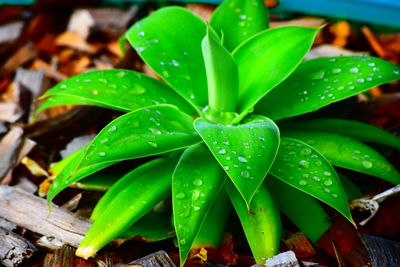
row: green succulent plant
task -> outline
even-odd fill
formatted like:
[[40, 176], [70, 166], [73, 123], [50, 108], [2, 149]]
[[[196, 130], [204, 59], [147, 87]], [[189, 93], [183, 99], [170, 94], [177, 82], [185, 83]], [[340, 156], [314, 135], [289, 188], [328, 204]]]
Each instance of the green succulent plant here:
[[[88, 259], [113, 239], [131, 235], [143, 235], [149, 240], [157, 240], [173, 236], [171, 229], [175, 229], [180, 253], [181, 265], [185, 262], [191, 247], [218, 246], [232, 205], [241, 221], [244, 232], [257, 263], [278, 253], [281, 228], [279, 210], [291, 219], [313, 242], [330, 226], [328, 216], [318, 201], [322, 201], [336, 210], [352, 222], [346, 194], [351, 197], [353, 185], [333, 167], [339, 167], [368, 174], [398, 185], [400, 174], [387, 160], [364, 142], [372, 142], [400, 148], [400, 142], [398, 138], [376, 127], [358, 122], [340, 119], [284, 120], [299, 115], [315, 111], [322, 107], [399, 78], [399, 67], [378, 58], [363, 56], [321, 58], [303, 61], [319, 29], [291, 26], [268, 29], [268, 13], [262, 0], [227, 0], [216, 9], [208, 25], [189, 11], [180, 7], [168, 7], [160, 9], [133, 25], [125, 36], [143, 60], [163, 81], [129, 70], [103, 70], [80, 74], [58, 84], [43, 96], [44, 101], [38, 111], [54, 106], [68, 104], [97, 106], [121, 111], [126, 113], [105, 126], [90, 144], [58, 163], [53, 170], [56, 175], [48, 193], [49, 201], [67, 187], [107, 167], [124, 160], [153, 156], [148, 162], [134, 169], [116, 181], [95, 207], [91, 218], [94, 222], [77, 251], [77, 255]], [[156, 212], [153, 208], [172, 194], [173, 228], [170, 225], [170, 216]]]

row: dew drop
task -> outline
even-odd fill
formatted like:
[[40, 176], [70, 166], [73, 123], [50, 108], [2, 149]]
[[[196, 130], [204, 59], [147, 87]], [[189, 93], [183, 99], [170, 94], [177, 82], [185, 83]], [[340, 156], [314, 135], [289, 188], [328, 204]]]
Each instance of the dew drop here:
[[196, 178], [193, 182], [193, 185], [197, 186], [201, 186], [203, 183], [203, 181], [202, 180], [197, 178], [197, 180]]
[[331, 176], [331, 173], [328, 171], [324, 171], [323, 174], [325, 176], [329, 176], [327, 177]]
[[336, 89], [340, 91], [344, 90], [344, 86], [340, 86]]
[[310, 162], [306, 160], [303, 160], [299, 161], [299, 164], [301, 167], [306, 169], [309, 168], [310, 163], [308, 163]]
[[320, 160], [316, 160], [315, 162], [314, 160], [314, 164], [317, 166], [322, 166], [322, 162]]
[[186, 240], [187, 239], [183, 238], [181, 239], [180, 240], [180, 244], [185, 245], [186, 244]]
[[109, 139], [108, 138], [104, 138], [100, 140], [100, 143], [103, 144], [109, 141]]
[[98, 155], [103, 157], [104, 155], [105, 157], [106, 153], [102, 151], [98, 153]]
[[218, 152], [218, 154], [223, 155], [227, 152], [226, 151], [225, 149], [220, 149]]
[[184, 199], [186, 196], [184, 192], [181, 192], [175, 195], [176, 199]]
[[146, 34], [143, 32], [144, 31], [140, 32], [139, 31], [138, 36], [142, 37]]
[[330, 189], [328, 188], [324, 188], [324, 190], [326, 193], [330, 193]]
[[157, 147], [157, 144], [154, 142], [148, 142], [149, 145], [155, 148]]
[[371, 62], [372, 63], [368, 63], [368, 66], [372, 67], [375, 66], [375, 63]]
[[242, 156], [240, 156], [239, 155], [238, 160], [243, 163], [247, 162], [246, 158]]
[[336, 198], [339, 196], [336, 194], [332, 194], [333, 197]]
[[333, 184], [332, 180], [330, 179], [328, 179], [324, 181], [324, 185], [327, 186], [329, 186]]
[[193, 190], [192, 193], [192, 200], [195, 201], [199, 199], [200, 195], [201, 192], [198, 190]]
[[228, 156], [227, 155], [226, 160], [231, 160], [231, 158], [232, 157]]
[[197, 206], [193, 206], [193, 210], [195, 211], [199, 211], [200, 209], [201, 208]]
[[364, 83], [365, 80], [362, 78], [360, 78], [355, 81], [358, 83]]
[[359, 69], [355, 67], [354, 67], [350, 69], [350, 73], [358, 73], [359, 71]]
[[300, 154], [303, 156], [305, 156], [311, 154], [312, 150], [310, 148], [306, 148], [302, 150], [301, 150]]
[[303, 180], [301, 180], [297, 183], [302, 186], [303, 186], [307, 185], [307, 181]]
[[109, 82], [107, 80], [103, 78], [99, 78], [98, 81], [101, 83], [107, 84]]
[[116, 131], [117, 127], [115, 125], [111, 126], [108, 130], [108, 132], [112, 132]]
[[131, 92], [137, 95], [140, 95], [145, 93], [146, 91], [146, 89], [144, 87], [137, 85], [135, 86], [131, 89]]
[[241, 171], [241, 176], [244, 178], [249, 178], [250, 175], [248, 171], [244, 170], [245, 171]]
[[179, 66], [179, 62], [173, 59], [171, 62], [171, 65], [175, 67], [178, 67]]
[[314, 176], [311, 178], [315, 181], [319, 182], [320, 180], [320, 178], [316, 176]]
[[263, 137], [259, 137], [260, 142], [261, 141], [265, 141], [265, 138]]
[[98, 90], [94, 90], [90, 92], [92, 93], [90, 94], [97, 95], [99, 94]]
[[369, 169], [373, 167], [373, 163], [369, 161], [363, 160], [365, 161], [361, 161], [363, 162], [361, 163], [364, 168]]
[[149, 128], [149, 130], [153, 133], [159, 135], [163, 133], [159, 130], [154, 128]]
[[342, 70], [339, 68], [334, 68], [332, 71], [332, 73], [337, 74], [341, 72]]
[[60, 88], [64, 89], [67, 88], [67, 85], [63, 84], [65, 85], [61, 85]]
[[393, 70], [393, 74], [398, 75], [399, 75], [399, 71], [395, 70]]
[[224, 170], [229, 170], [229, 166], [224, 166]]

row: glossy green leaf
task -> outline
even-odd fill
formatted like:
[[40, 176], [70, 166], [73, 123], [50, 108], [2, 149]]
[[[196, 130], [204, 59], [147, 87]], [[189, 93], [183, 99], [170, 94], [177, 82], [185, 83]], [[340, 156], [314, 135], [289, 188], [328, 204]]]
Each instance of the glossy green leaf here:
[[108, 162], [113, 162], [159, 154], [183, 148], [191, 145], [200, 141], [198, 136], [194, 131], [192, 124], [193, 119], [173, 106], [165, 105], [158, 105], [128, 113], [116, 119], [103, 128], [100, 132], [90, 144], [85, 156], [78, 169], [86, 168], [91, 166]]
[[201, 47], [201, 43], [206, 33], [206, 25], [201, 19], [186, 9], [179, 7], [167, 7], [158, 10], [153, 13], [132, 26], [126, 34], [127, 38], [142, 58], [151, 68], [180, 94], [196, 107], [205, 107], [207, 104], [207, 83], [205, 67], [202, 55]]
[[354, 139], [340, 135], [323, 132], [307, 131], [296, 131], [285, 131], [282, 135], [301, 140], [305, 142], [316, 149], [334, 165], [340, 167], [360, 172], [378, 177], [394, 184], [400, 184], [400, 173], [381, 155], [373, 149], [366, 145]]
[[79, 165], [82, 161], [87, 151], [88, 146], [85, 147], [75, 152], [52, 167], [52, 171], [54, 172], [55, 179], [52, 183], [47, 193], [47, 199], [50, 203], [58, 193], [68, 187], [82, 179], [117, 162], [118, 161], [105, 162], [93, 165], [89, 167], [78, 170], [77, 169]]
[[327, 204], [338, 211], [350, 221], [353, 223], [348, 205], [348, 201], [339, 179], [334, 169], [331, 165], [317, 150], [303, 142], [292, 138], [282, 137], [278, 154], [270, 171], [273, 176], [290, 185], [310, 195]]
[[145, 215], [141, 218], [118, 237], [118, 239], [138, 239], [143, 240], [147, 242], [154, 242], [164, 240], [175, 236], [175, 231], [171, 223], [171, 217], [165, 214], [161, 214], [153, 211], [150, 211]]
[[229, 197], [226, 190], [221, 190], [214, 201], [209, 210], [192, 244], [192, 248], [218, 248], [220, 245], [224, 235], [225, 231], [225, 227], [229, 217], [232, 207]]
[[255, 117], [244, 124], [237, 126], [228, 126], [213, 124], [201, 119], [195, 121], [194, 126], [217, 160], [231, 179], [248, 205], [253, 196], [268, 172], [273, 162], [277, 152], [279, 144], [279, 130], [272, 120], [264, 117]]
[[329, 216], [316, 199], [289, 185], [272, 176], [268, 176], [265, 182], [266, 182], [275, 202], [279, 205], [279, 210], [293, 222], [313, 243], [317, 242], [321, 235], [329, 229], [332, 223]]
[[312, 44], [318, 29], [307, 28], [298, 26], [285, 26], [264, 31], [256, 35], [239, 46], [233, 53], [235, 59], [239, 68], [239, 112], [245, 114], [266, 94], [290, 75], [294, 71], [310, 48]]
[[180, 159], [173, 174], [172, 195], [173, 205], [174, 223], [178, 240], [181, 267], [185, 262], [188, 254], [199, 229], [211, 207], [212, 203], [218, 194], [224, 184], [225, 174], [210, 152], [205, 145], [202, 143], [190, 147], [185, 150]]
[[93, 105], [128, 112], [149, 106], [161, 104], [169, 104], [177, 106], [179, 109], [189, 114], [195, 113], [189, 103], [185, 100], [166, 84], [143, 74], [132, 71], [115, 69], [111, 70], [102, 70], [89, 72], [77, 75], [59, 83], [54, 87], [45, 93], [41, 98], [48, 98], [39, 109], [39, 111], [52, 106], [71, 104], [78, 105]]
[[211, 34], [208, 29], [207, 33], [202, 42], [202, 50], [206, 67], [208, 90], [209, 107], [215, 111], [224, 112], [235, 112], [238, 96], [238, 68], [232, 56]]
[[211, 26], [218, 32], [222, 32], [224, 37], [224, 45], [228, 50], [232, 51], [241, 43], [255, 34], [268, 28], [269, 24], [269, 17], [267, 8], [262, 0], [226, 0], [214, 11], [210, 20]]
[[[91, 226], [77, 250], [76, 255], [86, 259], [95, 255], [97, 251], [103, 247], [109, 242], [119, 236], [169, 194], [172, 181], [172, 175], [175, 165], [171, 163], [171, 159], [156, 159], [137, 168], [120, 179], [104, 196], [104, 200], [100, 199], [99, 204], [101, 208], [99, 215]], [[123, 184], [123, 190], [121, 190], [121, 184]], [[106, 205], [101, 202], [107, 201]]]
[[289, 129], [320, 131], [329, 132], [351, 137], [357, 139], [361, 141], [382, 144], [395, 147], [400, 149], [400, 139], [392, 134], [384, 130], [372, 125], [356, 121], [340, 119], [314, 119], [316, 120], [296, 121], [288, 123], [282, 126]]
[[377, 58], [365, 56], [356, 56], [346, 57], [319, 58], [306, 61], [299, 66], [293, 74], [259, 102], [256, 109], [259, 114], [263, 114], [275, 120], [298, 115], [313, 111], [332, 103], [355, 95], [376, 86], [396, 80], [400, 78], [400, 68], [390, 62]]
[[337, 172], [338, 175], [340, 179], [340, 181], [343, 187], [346, 194], [348, 200], [352, 200], [354, 199], [363, 197], [364, 194], [361, 191], [358, 186], [354, 183], [346, 176], [339, 172]]
[[266, 259], [275, 256], [279, 251], [279, 244], [281, 236], [281, 227], [279, 211], [272, 197], [265, 184], [261, 185], [254, 196], [249, 208], [233, 184], [226, 182], [226, 189], [233, 205], [238, 215], [253, 255], [257, 264], [264, 264]]

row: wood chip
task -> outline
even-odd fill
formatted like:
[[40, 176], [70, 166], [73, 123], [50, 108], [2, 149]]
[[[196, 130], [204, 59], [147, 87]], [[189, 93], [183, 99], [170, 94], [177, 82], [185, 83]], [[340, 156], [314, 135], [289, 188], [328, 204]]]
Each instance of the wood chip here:
[[153, 253], [139, 259], [135, 260], [129, 264], [134, 264], [141, 265], [144, 267], [175, 267], [175, 265], [170, 258], [166, 252], [162, 250], [159, 251], [154, 253]]
[[84, 267], [95, 267], [95, 265], [91, 262], [75, 256], [75, 249], [74, 249], [70, 247], [65, 247], [58, 250], [56, 250], [54, 254], [47, 254], [44, 261], [43, 267], [71, 267], [75, 266]]
[[31, 42], [28, 42], [7, 60], [0, 70], [0, 76], [5, 76], [13, 72], [18, 68], [32, 60], [37, 56], [37, 50], [36, 50]]
[[4, 229], [0, 227], [0, 263], [2, 266], [11, 267], [17, 266], [22, 263], [23, 260], [30, 257], [36, 249], [34, 245], [33, 245], [27, 240], [21, 237], [14, 233]]
[[390, 240], [370, 235], [363, 234], [359, 234], [359, 236], [365, 246], [367, 250], [371, 260], [372, 266], [400, 266], [400, 243]]
[[23, 131], [20, 127], [13, 127], [3, 138], [0, 143], [0, 184], [9, 184], [11, 181], [11, 173], [14, 166], [17, 160], [17, 153], [22, 143], [22, 139]]
[[73, 12], [73, 13], [70, 18], [67, 28], [68, 32], [73, 32], [79, 35], [83, 40], [87, 40], [91, 30], [95, 25], [95, 21], [91, 14], [90, 14], [88, 10], [84, 9], [78, 9]]
[[81, 36], [74, 32], [69, 32], [67, 31], [57, 37], [56, 41], [56, 45], [69, 47], [79, 51], [85, 52], [89, 54], [94, 54], [98, 52], [100, 48], [90, 44], [85, 41]]
[[[265, 266], [272, 267], [300, 267], [299, 263], [294, 252], [292, 251], [286, 251], [266, 260], [266, 262]], [[259, 265], [254, 265], [251, 267], [256, 267]]]
[[294, 251], [299, 258], [301, 259], [313, 256], [316, 252], [314, 248], [310, 242], [302, 232], [298, 232], [286, 240], [284, 240], [284, 242], [290, 250]]
[[373, 33], [367, 26], [363, 26], [361, 29], [362, 32], [367, 40], [369, 44], [372, 49], [379, 57], [384, 58], [386, 57], [386, 53], [385, 51]]
[[2, 25], [0, 28], [0, 45], [8, 43], [11, 43], [18, 39], [21, 34], [22, 29], [24, 25], [25, 24], [21, 21], [17, 21], [19, 22], [8, 23], [10, 24]]
[[48, 236], [52, 236], [72, 246], [78, 246], [92, 223], [88, 220], [77, 216], [70, 212], [60, 208], [52, 203], [51, 208], [51, 213], [48, 209], [46, 200], [19, 189], [7, 186], [0, 186], [0, 217], [7, 218], [7, 220], [33, 232]]

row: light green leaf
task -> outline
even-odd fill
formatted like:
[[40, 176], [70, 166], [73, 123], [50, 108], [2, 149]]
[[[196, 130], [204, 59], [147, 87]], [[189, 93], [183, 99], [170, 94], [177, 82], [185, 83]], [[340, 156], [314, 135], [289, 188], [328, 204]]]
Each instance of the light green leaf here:
[[[102, 209], [78, 248], [76, 254], [86, 259], [95, 255], [97, 251], [103, 247], [109, 242], [119, 236], [169, 194], [172, 180], [172, 175], [175, 165], [171, 163], [171, 159], [156, 159], [137, 168], [123, 177], [106, 193], [104, 197], [109, 200], [105, 206], [101, 199], [99, 203]], [[120, 184], [124, 185], [122, 191]], [[112, 198], [108, 197], [112, 194]]]
[[181, 110], [192, 115], [195, 113], [192, 107], [179, 95], [174, 90], [164, 83], [143, 74], [132, 71], [115, 69], [111, 70], [102, 70], [89, 72], [75, 76], [59, 83], [54, 87], [45, 93], [42, 97], [47, 99], [39, 108], [39, 112], [49, 107], [69, 104], [80, 105], [92, 105], [128, 112], [144, 107], [161, 104], [169, 104], [177, 106]]
[[218, 32], [222, 32], [224, 37], [224, 46], [230, 51], [234, 50], [238, 45], [250, 37], [259, 32], [268, 28], [269, 24], [269, 17], [267, 8], [265, 5], [263, 0], [227, 0], [217, 7], [217, 8], [213, 13], [210, 22], [211, 26]]
[[270, 168], [273, 162], [277, 152], [279, 144], [279, 130], [272, 120], [264, 117], [255, 117], [246, 123], [238, 126], [228, 126], [212, 124], [202, 119], [196, 119], [194, 126], [217, 160], [231, 179], [248, 205], [256, 191], [264, 179]]
[[183, 148], [191, 145], [200, 141], [198, 136], [194, 131], [192, 124], [193, 119], [173, 106], [163, 105], [158, 105], [128, 113], [116, 119], [103, 128], [101, 131], [90, 144], [85, 156], [79, 167], [81, 169], [95, 165], [109, 162], [113, 162], [159, 154]]
[[282, 135], [298, 139], [308, 144], [317, 150], [330, 161], [332, 165], [356, 171], [374, 176], [395, 184], [400, 184], [400, 173], [381, 155], [373, 149], [366, 145], [354, 139], [340, 135], [323, 132], [305, 131], [293, 131], [284, 131]]
[[138, 239], [143, 240], [147, 242], [154, 242], [164, 240], [175, 236], [175, 231], [171, 223], [171, 217], [164, 214], [159, 213], [152, 211], [150, 211], [141, 218], [124, 232], [118, 236], [118, 239]]
[[156, 11], [131, 27], [126, 34], [127, 38], [142, 58], [151, 68], [180, 94], [196, 107], [205, 107], [207, 104], [207, 86], [206, 73], [201, 48], [201, 42], [206, 33], [206, 25], [202, 20], [186, 9], [179, 7], [166, 7]]
[[202, 42], [202, 50], [206, 67], [208, 88], [209, 107], [215, 111], [224, 112], [235, 112], [238, 96], [238, 68], [232, 56], [212, 35], [208, 29], [207, 33]]
[[334, 133], [346, 136], [357, 139], [364, 142], [369, 142], [387, 145], [400, 149], [400, 139], [392, 134], [384, 130], [372, 125], [355, 121], [340, 119], [320, 119], [301, 121], [296, 121], [290, 122], [282, 126], [285, 128], [297, 130], [321, 131]]
[[326, 159], [314, 148], [298, 140], [286, 137], [282, 137], [278, 154], [270, 171], [272, 175], [286, 183], [310, 195], [327, 204], [339, 212], [351, 222], [353, 222], [348, 205], [348, 201], [339, 179], [334, 169]]
[[264, 31], [259, 33], [239, 46], [233, 53], [235, 59], [239, 68], [239, 112], [245, 114], [266, 94], [290, 75], [300, 63], [303, 58], [308, 51], [310, 49], [318, 29], [307, 28], [298, 26], [285, 26]]
[[316, 199], [301, 191], [279, 180], [271, 175], [267, 177], [266, 182], [275, 202], [279, 205], [279, 210], [293, 222], [312, 242], [316, 243], [321, 236], [329, 229], [332, 223], [328, 214], [321, 206]]
[[249, 208], [233, 184], [227, 181], [226, 185], [226, 189], [233, 205], [238, 215], [251, 250], [257, 264], [265, 264], [266, 259], [275, 256], [279, 251], [279, 244], [281, 236], [281, 227], [279, 211], [272, 197], [265, 184], [262, 184], [258, 189], [251, 203]]
[[226, 177], [223, 171], [205, 145], [202, 143], [187, 148], [180, 158], [173, 175], [172, 194], [173, 205], [174, 223], [178, 240], [181, 267], [185, 262], [188, 254], [201, 225], [206, 217], [214, 200], [223, 186]]
[[47, 199], [50, 203], [58, 193], [68, 187], [82, 179], [117, 162], [117, 161], [108, 162], [104, 162], [99, 164], [95, 164], [89, 167], [78, 170], [77, 169], [79, 165], [82, 161], [87, 151], [88, 146], [87, 146], [75, 152], [68, 157], [59, 162], [54, 166], [50, 169], [54, 172], [53, 173], [56, 178], [52, 183], [47, 193]]
[[342, 57], [320, 58], [309, 60], [302, 63], [293, 74], [259, 102], [256, 109], [259, 114], [263, 114], [275, 120], [298, 115], [314, 111], [331, 103], [339, 101], [355, 95], [376, 86], [396, 80], [400, 78], [400, 68], [390, 62], [377, 58], [365, 56], [352, 56], [350, 57]]

